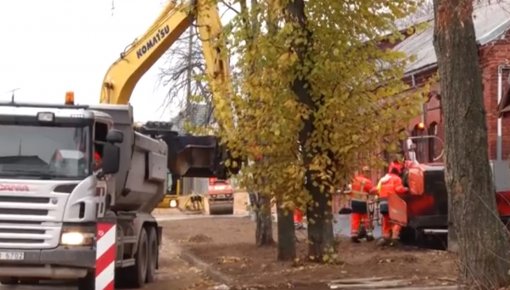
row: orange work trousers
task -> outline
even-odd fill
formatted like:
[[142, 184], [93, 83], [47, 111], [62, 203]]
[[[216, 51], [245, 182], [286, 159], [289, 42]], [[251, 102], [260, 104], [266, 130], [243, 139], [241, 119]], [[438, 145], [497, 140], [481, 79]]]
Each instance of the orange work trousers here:
[[382, 217], [382, 237], [386, 239], [399, 239], [401, 229], [401, 225], [395, 224], [390, 221], [389, 214], [383, 214]]
[[372, 235], [372, 224], [370, 219], [369, 218], [368, 214], [364, 213], [353, 213], [355, 212], [351, 213], [351, 237], [355, 237], [358, 236], [360, 228], [360, 227], [362, 220], [364, 225], [366, 232], [367, 230], [367, 235]]

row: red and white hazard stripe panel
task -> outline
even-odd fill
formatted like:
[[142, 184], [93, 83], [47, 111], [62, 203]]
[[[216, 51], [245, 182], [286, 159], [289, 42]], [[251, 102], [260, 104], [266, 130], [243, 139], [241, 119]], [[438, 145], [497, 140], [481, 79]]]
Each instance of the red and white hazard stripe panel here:
[[96, 258], [95, 285], [95, 290], [114, 290], [114, 279], [116, 255], [116, 225], [113, 223], [98, 223], [97, 227]]

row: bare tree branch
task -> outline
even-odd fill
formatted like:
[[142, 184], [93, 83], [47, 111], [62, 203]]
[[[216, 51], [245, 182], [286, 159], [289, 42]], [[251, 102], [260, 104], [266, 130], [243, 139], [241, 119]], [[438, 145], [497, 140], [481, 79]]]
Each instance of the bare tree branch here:
[[212, 120], [212, 94], [208, 85], [204, 80], [205, 68], [205, 62], [203, 58], [197, 31], [195, 26], [191, 26], [189, 31], [180, 37], [165, 55], [166, 60], [164, 67], [160, 70], [159, 77], [160, 84], [167, 89], [167, 95], [162, 105], [165, 109], [172, 108], [176, 108], [180, 111], [177, 117], [177, 125], [182, 128], [182, 124], [183, 120], [190, 121], [195, 125], [201, 126], [211, 124]]

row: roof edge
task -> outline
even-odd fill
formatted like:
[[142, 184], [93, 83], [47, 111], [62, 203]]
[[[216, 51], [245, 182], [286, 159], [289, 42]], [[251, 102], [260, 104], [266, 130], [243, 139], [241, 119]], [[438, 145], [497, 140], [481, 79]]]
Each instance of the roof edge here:
[[408, 71], [407, 70], [404, 74], [404, 78], [409, 77], [431, 70], [437, 68], [437, 62], [433, 62], [435, 63], [425, 65], [419, 68]]
[[499, 25], [492, 30], [487, 33], [479, 38], [477, 42], [481, 45], [484, 45], [495, 40], [499, 37], [507, 32], [510, 28], [510, 18], [504, 22]]

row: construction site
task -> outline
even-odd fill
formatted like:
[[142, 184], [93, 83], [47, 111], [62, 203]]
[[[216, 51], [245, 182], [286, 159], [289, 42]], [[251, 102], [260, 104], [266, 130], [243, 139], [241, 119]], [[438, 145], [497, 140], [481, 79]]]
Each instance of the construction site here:
[[[455, 110], [446, 100], [445, 82], [434, 77], [445, 73], [444, 58], [437, 54], [440, 31], [432, 5], [405, 18], [406, 8], [369, 2], [322, 9], [346, 12], [338, 21], [359, 21], [352, 35], [327, 25], [308, 22], [306, 8], [320, 9], [304, 0], [291, 1], [286, 6], [278, 1], [252, 1], [250, 7], [245, 0], [223, 5], [236, 13], [227, 26], [216, 1], [160, 1], [154, 10], [158, 12], [138, 35], [126, 28], [111, 31], [129, 31], [130, 45], [113, 47], [117, 59], [105, 63], [94, 99], [82, 99], [74, 89], [64, 90], [53, 103], [44, 94], [30, 97], [10, 88], [8, 99], [0, 100], [0, 290], [104, 290], [123, 289], [174, 290], [323, 289], [456, 289], [467, 280], [466, 238], [483, 241], [485, 245], [504, 248], [510, 216], [510, 1], [471, 4], [464, 11], [472, 13], [466, 22], [473, 25], [481, 83], [485, 135], [479, 138], [483, 143], [466, 144], [451, 136], [470, 137], [470, 128], [457, 131], [450, 129], [470, 120], [453, 120], [444, 114]], [[188, 63], [178, 90], [170, 80], [167, 99], [156, 107], [173, 110], [174, 116], [157, 118], [150, 110], [142, 122], [137, 112], [157, 101], [136, 94], [136, 88], [151, 67], [161, 65], [161, 59], [175, 60], [180, 57]], [[470, 159], [458, 164], [474, 169], [469, 173], [486, 172], [489, 198], [480, 198], [485, 213], [465, 213], [451, 204], [465, 202], [466, 178], [451, 179], [456, 170], [445, 157], [456, 146], [471, 154], [486, 147], [488, 156], [473, 158], [491, 167], [471, 167]], [[464, 217], [476, 220], [492, 214], [494, 229], [452, 228]], [[91, 18], [84, 19], [77, 6], [67, 7], [69, 14], [102, 30], [113, 18], [100, 23]], [[188, 32], [189, 55], [167, 55]], [[499, 242], [490, 243], [477, 234], [495, 229], [505, 232]], [[495, 283], [475, 289], [496, 289], [510, 280], [499, 275]], [[10, 59], [2, 58], [0, 67], [7, 67], [6, 77], [22, 69], [9, 68]], [[379, 12], [364, 19], [366, 11], [388, 8], [398, 17]], [[232, 66], [235, 45], [246, 53]], [[179, 106], [167, 100], [170, 94], [187, 99]], [[60, 28], [67, 26], [48, 16], [43, 20]], [[320, 74], [322, 68], [337, 66], [344, 70]], [[192, 99], [192, 85], [200, 89], [201, 99]], [[504, 267], [489, 259], [484, 263], [504, 272]], [[464, 116], [481, 108], [469, 103]], [[326, 61], [320, 65], [309, 65], [325, 55]], [[13, 16], [26, 8], [12, 6]], [[190, 54], [195, 44], [201, 57]], [[391, 37], [389, 26], [401, 37]], [[203, 78], [192, 78], [194, 68]], [[265, 49], [276, 54], [257, 55]], [[386, 89], [386, 83], [403, 82]], [[342, 63], [342, 54], [353, 61]], [[318, 55], [306, 55], [317, 47]], [[313, 28], [327, 36], [312, 34]], [[350, 124], [351, 120], [361, 120], [363, 124]], [[78, 45], [70, 38], [65, 45]], [[413, 56], [401, 61], [399, 55]]]

